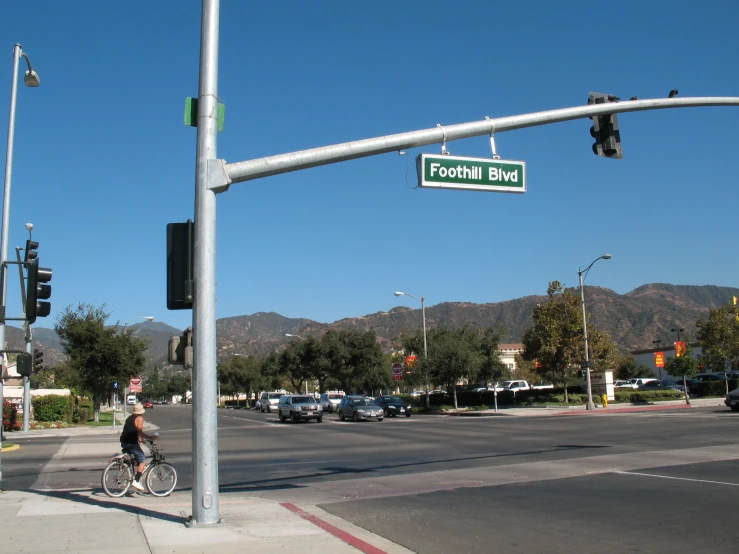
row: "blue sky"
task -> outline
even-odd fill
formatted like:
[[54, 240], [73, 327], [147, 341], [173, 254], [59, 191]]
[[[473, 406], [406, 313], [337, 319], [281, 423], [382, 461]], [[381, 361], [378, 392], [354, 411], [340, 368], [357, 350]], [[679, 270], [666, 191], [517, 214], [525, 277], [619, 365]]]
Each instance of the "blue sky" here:
[[[447, 301], [496, 302], [545, 292], [550, 280], [577, 285], [577, 270], [607, 251], [614, 257], [595, 266], [586, 282], [624, 293], [651, 282], [737, 286], [737, 185], [739, 109], [712, 107], [620, 114], [624, 160], [608, 160], [592, 155], [589, 119], [496, 134], [499, 155], [527, 161], [528, 191], [522, 195], [416, 189], [415, 158], [420, 152], [439, 153], [438, 145], [408, 151], [408, 157], [392, 153], [233, 185], [218, 197], [217, 230], [218, 318], [267, 311], [326, 322], [405, 306], [418, 307], [417, 300], [392, 296], [397, 289], [426, 298], [428, 306]], [[710, 0], [699, 5], [686, 2], [491, 2], [487, 1], [255, 2], [221, 0], [219, 96], [226, 105], [225, 129], [218, 137], [218, 156], [230, 162], [406, 131], [584, 104], [591, 90], [623, 97], [660, 98], [676, 87], [682, 96], [739, 96], [739, 4], [734, 0]], [[165, 224], [194, 217], [195, 129], [183, 126], [184, 99], [198, 94], [200, 1], [130, 2], [29, 0], [9, 6], [0, 22], [0, 106], [9, 106], [13, 44], [20, 42], [42, 80], [38, 89], [18, 88], [9, 254], [28, 237], [23, 224], [33, 222], [42, 266], [53, 268], [52, 316], [36, 323], [49, 328], [64, 307], [81, 302], [109, 306], [112, 323], [149, 315], [179, 328], [190, 324], [191, 312], [165, 309]], [[489, 139], [480, 137], [447, 144], [454, 155], [490, 157]], [[8, 291], [9, 316], [20, 314], [18, 280], [12, 270]], [[0, 109], [0, 128], [7, 129], [7, 108]]]

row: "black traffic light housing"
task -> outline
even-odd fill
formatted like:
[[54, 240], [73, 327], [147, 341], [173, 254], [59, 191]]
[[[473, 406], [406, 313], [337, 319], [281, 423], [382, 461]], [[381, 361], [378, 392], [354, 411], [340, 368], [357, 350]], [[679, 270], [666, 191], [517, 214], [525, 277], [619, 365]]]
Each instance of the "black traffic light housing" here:
[[37, 250], [39, 246], [39, 243], [35, 241], [30, 240], [26, 240], [24, 261], [25, 263], [32, 262], [37, 259], [38, 255]]
[[167, 225], [167, 306], [168, 310], [187, 309], [192, 309], [194, 297], [193, 262], [193, 223], [191, 219], [184, 223], [171, 223]]
[[43, 364], [43, 352], [38, 349], [34, 349], [33, 358], [33, 370], [36, 372], [42, 371], [44, 369]]
[[32, 373], [33, 365], [33, 359], [30, 353], [22, 353], [18, 355], [16, 363], [16, 369], [17, 373], [21, 376], [30, 377]]
[[[597, 156], [619, 159], [623, 158], [618, 122], [616, 113], [592, 117], [593, 125], [590, 130], [591, 136], [596, 140], [592, 146], [593, 151]], [[589, 95], [588, 104], [603, 104], [618, 101], [617, 97], [608, 94], [591, 92]]]
[[51, 286], [46, 283], [52, 280], [52, 270], [47, 268], [40, 268], [38, 259], [28, 264], [27, 281], [27, 288], [25, 314], [27, 322], [31, 324], [35, 322], [37, 317], [45, 317], [50, 315], [51, 307], [51, 303], [43, 301], [50, 298], [51, 294]]

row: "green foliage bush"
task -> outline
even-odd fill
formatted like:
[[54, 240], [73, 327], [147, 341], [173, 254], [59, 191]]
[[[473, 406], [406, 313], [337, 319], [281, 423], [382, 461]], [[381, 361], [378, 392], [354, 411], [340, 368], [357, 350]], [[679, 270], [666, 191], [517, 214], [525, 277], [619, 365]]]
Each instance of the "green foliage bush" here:
[[76, 398], [72, 396], [53, 395], [32, 397], [32, 403], [34, 418], [36, 421], [47, 422], [59, 421], [68, 423], [72, 421], [72, 417], [76, 409], [75, 402]]
[[[702, 381], [697, 386], [697, 395], [702, 397], [705, 396], [724, 396], [726, 393], [726, 381]], [[735, 380], [729, 380], [729, 391], [739, 388], [739, 381]]]
[[643, 403], [652, 401], [669, 400], [675, 400], [684, 398], [684, 393], [680, 391], [667, 390], [661, 391], [620, 391], [615, 392], [615, 401], [621, 403]]

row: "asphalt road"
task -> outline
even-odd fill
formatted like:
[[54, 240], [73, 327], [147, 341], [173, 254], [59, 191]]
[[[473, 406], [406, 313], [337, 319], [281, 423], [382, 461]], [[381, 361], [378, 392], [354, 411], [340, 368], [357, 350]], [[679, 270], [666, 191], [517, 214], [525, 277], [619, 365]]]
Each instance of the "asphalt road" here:
[[[222, 492], [313, 504], [418, 552], [543, 552], [739, 552], [739, 532], [731, 523], [739, 479], [738, 415], [719, 407], [629, 414], [528, 417], [505, 416], [474, 418], [417, 415], [378, 422], [339, 422], [335, 415], [325, 415], [323, 423], [280, 423], [276, 415], [242, 410], [218, 410], [220, 487]], [[92, 458], [65, 459], [41, 475], [40, 471], [62, 445], [64, 439], [30, 439], [18, 452], [3, 456], [3, 488], [97, 487], [106, 459]], [[192, 484], [190, 406], [158, 406], [147, 413], [147, 420], [159, 426], [163, 451], [179, 472], [178, 489], [188, 491]], [[117, 448], [116, 436], [102, 435], [91, 437], [74, 437], [67, 440], [109, 442], [111, 455]]]

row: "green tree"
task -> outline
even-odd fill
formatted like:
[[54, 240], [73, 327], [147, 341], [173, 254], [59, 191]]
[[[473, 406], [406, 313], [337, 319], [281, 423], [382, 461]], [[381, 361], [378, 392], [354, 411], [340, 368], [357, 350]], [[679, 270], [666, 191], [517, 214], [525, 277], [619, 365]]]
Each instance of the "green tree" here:
[[[538, 359], [544, 371], [551, 371], [553, 375], [559, 374], [565, 389], [565, 400], [569, 401], [567, 387], [573, 370], [579, 367], [578, 362], [584, 359], [584, 345], [580, 297], [569, 289], [565, 289], [559, 281], [551, 281], [547, 291], [548, 301], [535, 307], [533, 313], [533, 326], [525, 330], [523, 338], [524, 349], [523, 358], [530, 361]], [[617, 350], [615, 345], [607, 334], [591, 327], [589, 314], [587, 314], [589, 346], [592, 353], [592, 367], [611, 364], [615, 365]]]
[[173, 374], [170, 378], [167, 384], [167, 390], [171, 395], [180, 396], [182, 397], [182, 404], [186, 403], [186, 393], [191, 390], [191, 376], [189, 371], [185, 372]]
[[383, 382], [380, 378], [383, 356], [382, 349], [378, 342], [374, 331], [341, 330], [343, 331], [330, 331], [322, 337], [322, 354], [325, 358], [325, 362], [330, 370], [330, 377], [347, 393], [362, 391]]
[[697, 359], [693, 355], [693, 351], [689, 344], [689, 337], [685, 336], [686, 351], [681, 356], [673, 357], [668, 357], [665, 363], [665, 369], [667, 373], [673, 376], [678, 376], [689, 377], [698, 373], [699, 371]]
[[483, 357], [480, 346], [480, 339], [478, 330], [469, 326], [456, 329], [442, 328], [432, 328], [428, 334], [428, 357], [416, 362], [423, 367], [428, 366], [428, 371], [437, 382], [445, 383], [452, 388], [452, 392], [454, 407], [458, 408], [456, 389], [458, 381], [468, 379], [477, 373], [481, 364]]
[[104, 307], [97, 307], [80, 303], [75, 310], [69, 305], [58, 317], [54, 327], [64, 351], [68, 358], [68, 366], [79, 372], [82, 385], [93, 394], [94, 420], [99, 422], [99, 411], [101, 402], [112, 390], [113, 383], [127, 381], [131, 376], [141, 374], [145, 364], [145, 353], [149, 340], [133, 334], [133, 329], [124, 328], [121, 332], [118, 326], [106, 327], [105, 323], [110, 314]]
[[698, 330], [697, 337], [701, 346], [700, 362], [707, 368], [716, 372], [725, 372], [735, 361], [739, 360], [739, 312], [736, 305], [727, 302], [718, 309], [710, 307], [707, 319], [700, 318], [696, 323]]
[[255, 387], [261, 379], [261, 360], [255, 357], [249, 356], [232, 356], [218, 366], [218, 378], [222, 388], [222, 392], [233, 395], [237, 398], [242, 393], [246, 394], [249, 399]]
[[637, 363], [633, 355], [627, 354], [620, 356], [617, 366], [615, 377], [622, 380], [643, 377], [653, 377], [654, 375], [652, 369], [647, 366]]
[[166, 384], [160, 379], [159, 370], [155, 365], [148, 375], [144, 379], [142, 386], [142, 394], [147, 398], [160, 398], [166, 394]]
[[478, 338], [478, 348], [480, 356], [480, 362], [474, 377], [477, 382], [484, 386], [488, 383], [508, 379], [511, 374], [510, 370], [505, 365], [500, 358], [499, 349], [500, 342], [506, 331], [502, 326], [491, 326], [480, 330]]
[[404, 364], [407, 356], [416, 356], [416, 361], [413, 367], [409, 368], [410, 374], [406, 373], [404, 378], [410, 386], [422, 388], [425, 392], [425, 405], [427, 409], [430, 407], [429, 392], [430, 384], [432, 383], [431, 366], [426, 363], [421, 363], [424, 358], [424, 344], [423, 329], [419, 328], [411, 334], [402, 329], [399, 336], [395, 338], [393, 342], [395, 350], [399, 353], [399, 357], [398, 362]]

